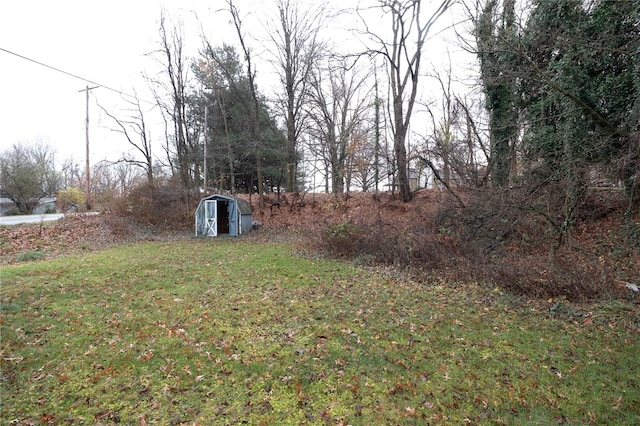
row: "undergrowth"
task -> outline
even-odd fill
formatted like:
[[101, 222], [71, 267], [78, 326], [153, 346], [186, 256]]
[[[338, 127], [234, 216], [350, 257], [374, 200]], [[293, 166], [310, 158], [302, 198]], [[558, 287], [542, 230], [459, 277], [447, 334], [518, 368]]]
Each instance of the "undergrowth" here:
[[[541, 299], [564, 297], [572, 301], [606, 300], [610, 298], [635, 299], [639, 296], [624, 286], [640, 279], [638, 272], [640, 248], [640, 222], [624, 217], [619, 205], [604, 197], [588, 197], [574, 215], [581, 221], [560, 234], [549, 224], [556, 215], [544, 215], [503, 194], [478, 192], [464, 194], [466, 203], [463, 208], [456, 200], [446, 199], [441, 203], [437, 214], [430, 216], [421, 215], [418, 211], [404, 215], [400, 221], [396, 216], [386, 220], [379, 216], [374, 220], [370, 217], [349, 218], [341, 222], [326, 222], [317, 233], [307, 240], [307, 245], [313, 250], [327, 253], [334, 257], [364, 259], [371, 264], [399, 266], [427, 274], [445, 272], [456, 279], [481, 281], [519, 295]], [[580, 241], [581, 233], [592, 223], [605, 223], [607, 233], [602, 242]]]

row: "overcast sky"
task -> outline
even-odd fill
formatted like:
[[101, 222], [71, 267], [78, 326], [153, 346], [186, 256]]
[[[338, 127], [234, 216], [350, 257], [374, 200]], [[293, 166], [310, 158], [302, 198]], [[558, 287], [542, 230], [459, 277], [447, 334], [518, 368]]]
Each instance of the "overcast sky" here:
[[[132, 94], [135, 90], [140, 97], [149, 99], [148, 87], [142, 76], [143, 72], [153, 72], [154, 61], [147, 55], [159, 46], [158, 24], [162, 9], [171, 20], [183, 23], [185, 31], [185, 47], [194, 56], [200, 46], [201, 27], [214, 46], [225, 42], [236, 43], [236, 35], [230, 27], [228, 15], [216, 11], [225, 5], [222, 0], [112, 0], [103, 2], [82, 0], [19, 0], [0, 3], [0, 152], [20, 141], [30, 143], [41, 139], [55, 147], [59, 162], [71, 157], [82, 165], [85, 157], [85, 92], [79, 92], [87, 86], [101, 85], [90, 93], [90, 139], [92, 164], [104, 159], [115, 160], [128, 148], [121, 136], [108, 130], [113, 124], [98, 108], [96, 102], [117, 115], [126, 103], [112, 89]], [[237, 5], [242, 14], [250, 11], [260, 18], [264, 16], [257, 6], [265, 3], [255, 0], [238, 0]], [[456, 46], [445, 46], [441, 39], [438, 53], [457, 50]], [[153, 140], [161, 140], [162, 134], [152, 135]], [[272, 71], [258, 69], [263, 76]], [[51, 69], [47, 66], [72, 74], [76, 77]], [[337, 2], [345, 7], [349, 0]]]
[[[90, 93], [90, 135], [92, 164], [106, 157], [116, 159], [127, 146], [119, 136], [105, 129], [111, 126], [109, 119], [100, 112], [96, 101], [108, 109], [117, 111], [117, 104], [125, 105], [119, 95], [105, 87], [129, 93], [135, 89], [142, 97], [147, 96], [147, 86], [142, 77], [143, 71], [153, 67], [153, 61], [147, 55], [158, 47], [158, 24], [162, 8], [171, 19], [182, 20], [191, 30], [190, 41], [195, 51], [198, 47], [199, 25], [195, 19], [196, 15], [205, 23], [216, 19], [224, 24], [228, 20], [221, 17], [210, 5], [221, 3], [192, 0], [147, 0], [143, 1], [113, 0], [103, 2], [79, 0], [23, 0], [2, 2], [0, 6], [0, 103], [0, 150], [20, 141], [30, 142], [41, 139], [55, 145], [59, 157], [71, 156], [83, 162], [85, 149], [85, 93], [79, 91], [94, 84], [81, 79], [88, 79], [102, 86]], [[6, 50], [80, 77], [76, 78], [6, 52]], [[225, 29], [218, 28], [220, 34], [230, 33]]]

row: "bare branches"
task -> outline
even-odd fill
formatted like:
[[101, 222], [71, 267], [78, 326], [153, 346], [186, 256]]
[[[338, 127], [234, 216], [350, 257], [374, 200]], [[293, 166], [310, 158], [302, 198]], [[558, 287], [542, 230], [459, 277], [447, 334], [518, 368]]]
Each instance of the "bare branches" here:
[[347, 58], [337, 58], [333, 57], [320, 64], [315, 65], [309, 89], [309, 103], [310, 131], [314, 144], [319, 145], [315, 150], [327, 164], [331, 177], [331, 190], [335, 193], [341, 193], [348, 190], [354, 161], [358, 151], [364, 150], [363, 141], [367, 135], [369, 126], [365, 122], [365, 113], [369, 105], [367, 101], [372, 88], [365, 86], [371, 71], [347, 64]]
[[255, 71], [253, 67], [252, 57], [250, 49], [246, 43], [246, 37], [243, 32], [242, 21], [238, 10], [235, 6], [232, 0], [227, 0], [227, 4], [233, 21], [244, 56], [247, 69], [247, 76], [249, 80], [249, 86], [251, 95], [251, 99], [248, 105], [250, 112], [250, 116], [252, 135], [255, 142], [256, 157], [257, 186], [259, 197], [259, 204], [260, 208], [264, 208], [264, 194], [263, 183], [262, 162], [259, 112], [260, 108], [255, 82]]
[[146, 174], [148, 183], [152, 188], [154, 183], [152, 150], [150, 134], [148, 130], [142, 109], [139, 102], [136, 97], [136, 101], [125, 100], [132, 106], [132, 115], [123, 119], [118, 118], [99, 104], [100, 109], [116, 124], [117, 128], [111, 130], [123, 135], [131, 147], [143, 156], [143, 160], [138, 160], [134, 158], [123, 157], [120, 161], [126, 162], [142, 168]]
[[[192, 185], [194, 178], [190, 167], [189, 154], [193, 146], [187, 127], [187, 77], [188, 69], [185, 55], [183, 51], [183, 36], [176, 26], [170, 33], [166, 28], [164, 12], [161, 16], [159, 29], [160, 35], [160, 47], [158, 60], [164, 69], [163, 76], [166, 80], [154, 80], [155, 84], [164, 90], [170, 98], [170, 102], [160, 101], [158, 103], [163, 112], [163, 117], [173, 125], [173, 143], [175, 147], [176, 164], [182, 185], [188, 192]], [[169, 152], [169, 140], [171, 136], [167, 134], [167, 152]], [[160, 100], [161, 96], [155, 92], [156, 99]]]
[[276, 49], [273, 53], [274, 63], [280, 77], [280, 83], [283, 90], [282, 97], [279, 102], [284, 114], [287, 133], [287, 190], [292, 191], [296, 189], [297, 142], [304, 125], [304, 102], [306, 98], [308, 84], [313, 64], [319, 59], [323, 48], [318, 36], [325, 13], [325, 9], [322, 5], [300, 10], [298, 3], [292, 0], [277, 0], [276, 4], [278, 16], [276, 22], [272, 22], [268, 28], [271, 40]]
[[381, 52], [387, 63], [389, 72], [393, 111], [394, 150], [398, 175], [398, 184], [403, 201], [409, 201], [411, 197], [408, 175], [408, 163], [405, 142], [417, 94], [422, 52], [426, 38], [435, 22], [446, 12], [455, 0], [441, 0], [436, 9], [424, 22], [422, 18], [422, 0], [379, 0], [379, 7], [385, 15], [391, 18], [391, 42], [375, 32], [371, 31], [365, 22], [366, 34], [378, 44], [378, 48], [369, 52], [374, 54]]

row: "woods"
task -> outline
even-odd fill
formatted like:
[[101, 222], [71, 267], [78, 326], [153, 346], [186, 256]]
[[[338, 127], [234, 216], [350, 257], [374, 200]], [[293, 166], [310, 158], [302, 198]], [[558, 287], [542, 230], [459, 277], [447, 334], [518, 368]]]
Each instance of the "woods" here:
[[[230, 0], [212, 14], [226, 16], [235, 32], [221, 43], [202, 34], [199, 39], [187, 38], [180, 20], [161, 14], [158, 24], [157, 49], [149, 54], [157, 69], [146, 77], [156, 104], [152, 106], [129, 100], [126, 111], [102, 111], [110, 118], [115, 137], [125, 138], [133, 149], [118, 161], [93, 165], [96, 178], [91, 184], [92, 197], [98, 200], [135, 193], [153, 200], [159, 193], [181, 200], [185, 215], [203, 193], [218, 192], [257, 194], [261, 210], [267, 194], [329, 192], [346, 197], [352, 191], [389, 191], [407, 203], [419, 188], [443, 188], [465, 205], [456, 193], [465, 189], [481, 190], [498, 204], [483, 207], [501, 214], [524, 210], [539, 215], [562, 245], [575, 222], [575, 212], [593, 186], [624, 190], [630, 214], [639, 206], [640, 124], [640, 40], [638, 5], [631, 0], [549, 1], [490, 0], [467, 2], [411, 0], [363, 2], [354, 9], [328, 3], [321, 6], [293, 0], [273, 0], [259, 19], [237, 2]], [[451, 51], [464, 49], [471, 65], [465, 78]], [[73, 162], [66, 167], [67, 185], [79, 187], [82, 177]], [[148, 124], [151, 113], [160, 114], [165, 128], [152, 133]], [[437, 46], [429, 40], [443, 33], [456, 36]], [[3, 192], [9, 194], [9, 181], [3, 178]]]
[[[523, 2], [518, 0], [490, 0], [474, 2], [407, 0], [400, 2], [372, 1], [351, 9], [329, 4], [317, 6], [291, 0], [275, 0], [259, 20], [231, 0], [214, 14], [225, 14], [235, 29], [236, 39], [219, 44], [201, 34], [200, 40], [186, 39], [182, 25], [163, 14], [159, 20], [157, 49], [149, 55], [160, 68], [147, 79], [164, 122], [164, 134], [149, 135], [141, 102], [130, 101], [133, 111], [107, 111], [116, 132], [127, 139], [135, 151], [121, 160], [143, 171], [147, 184], [176, 184], [186, 202], [212, 190], [258, 194], [260, 200], [270, 192], [331, 192], [336, 194], [389, 188], [407, 203], [416, 188], [437, 186], [483, 188], [499, 191], [517, 188], [544, 189], [551, 185], [564, 211], [558, 227], [570, 225], [573, 212], [590, 185], [603, 184], [624, 188], [630, 211], [638, 208], [639, 121], [639, 33], [638, 6], [634, 1], [576, 0]], [[444, 46], [445, 50], [465, 48], [470, 54], [477, 85], [464, 80], [449, 55], [448, 67], [436, 62], [430, 38], [452, 29], [459, 39]], [[329, 30], [333, 21], [347, 23], [339, 34]], [[194, 57], [186, 53], [199, 43], [201, 47]], [[334, 34], [346, 37], [346, 44], [334, 40]], [[461, 24], [445, 27], [462, 16]]]
[[487, 1], [474, 20], [480, 69], [489, 120], [490, 157], [489, 162], [490, 177], [496, 186], [513, 188], [526, 199], [526, 207], [542, 215], [557, 235], [560, 244], [566, 239], [574, 223], [575, 210], [585, 199], [589, 187], [601, 184], [619, 186], [626, 191], [629, 213], [638, 207], [637, 187], [639, 178], [638, 133], [640, 129], [638, 72], [640, 63], [637, 53], [640, 43], [640, 24], [637, 5], [632, 2], [593, 1], [586, 4], [574, 1], [535, 2], [519, 16], [520, 5], [509, 1]]

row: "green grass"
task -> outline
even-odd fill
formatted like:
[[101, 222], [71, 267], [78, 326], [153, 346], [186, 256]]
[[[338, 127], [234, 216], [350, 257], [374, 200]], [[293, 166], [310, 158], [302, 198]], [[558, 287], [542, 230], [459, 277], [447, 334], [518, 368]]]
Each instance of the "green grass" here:
[[45, 253], [39, 250], [29, 250], [16, 255], [16, 260], [19, 262], [33, 261], [38, 260], [44, 257]]
[[342, 262], [294, 257], [286, 244], [255, 244], [233, 240], [197, 240], [181, 242], [135, 244], [93, 253], [2, 267], [1, 299], [1, 424], [238, 424], [524, 424], [640, 424], [639, 333], [609, 324], [602, 313], [598, 323], [588, 325], [545, 314], [499, 293], [471, 285], [400, 282]]

